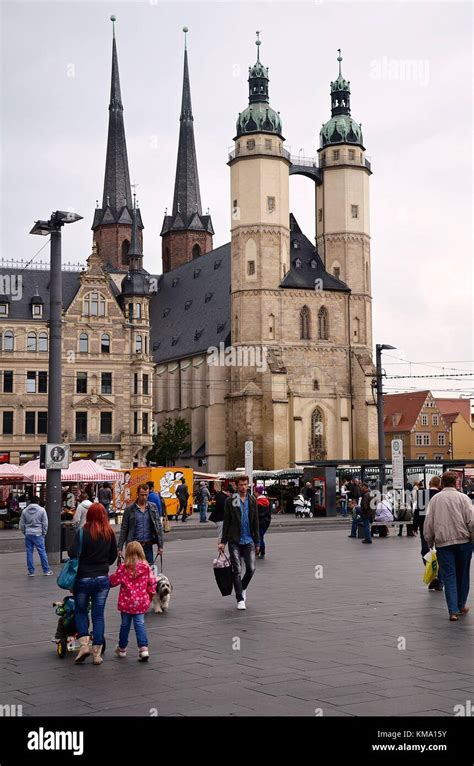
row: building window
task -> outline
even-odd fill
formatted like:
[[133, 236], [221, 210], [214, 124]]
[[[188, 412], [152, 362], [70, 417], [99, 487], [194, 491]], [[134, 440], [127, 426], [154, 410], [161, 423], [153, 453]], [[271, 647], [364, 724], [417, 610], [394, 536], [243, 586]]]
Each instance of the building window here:
[[47, 434], [47, 412], [37, 412], [37, 434]]
[[318, 316], [318, 333], [319, 339], [327, 340], [329, 336], [328, 315], [328, 310], [323, 306], [319, 309]]
[[319, 390], [319, 381], [316, 379], [314, 379], [313, 382], [313, 390]]
[[356, 317], [355, 319], [354, 317], [353, 334], [353, 340], [356, 344], [360, 342], [360, 320]]
[[444, 461], [444, 455], [442, 454], [435, 454], [434, 456], [434, 460]]
[[358, 218], [359, 216], [359, 206], [357, 205], [351, 205], [351, 217], [354, 218]]
[[106, 303], [105, 299], [103, 295], [97, 292], [91, 292], [86, 295], [84, 299], [84, 315], [89, 316], [105, 316], [105, 311]]
[[76, 440], [81, 441], [85, 441], [87, 438], [87, 418], [88, 414], [87, 411], [77, 411], [75, 416], [75, 420]]
[[25, 434], [30, 435], [36, 433], [36, 412], [29, 411], [25, 413]]
[[0, 316], [3, 317], [7, 317], [8, 315], [8, 303], [4, 302], [0, 302]]
[[141, 335], [136, 335], [135, 338], [135, 353], [143, 353], [143, 339]]
[[110, 435], [112, 432], [112, 412], [100, 412], [100, 433], [103, 435]]
[[13, 411], [3, 411], [3, 426], [2, 433], [5, 435], [9, 435], [13, 434], [13, 415], [14, 415]]
[[445, 433], [438, 433], [438, 446], [445, 446], [446, 442], [446, 437]]
[[310, 310], [308, 306], [304, 306], [300, 312], [300, 339], [311, 339], [310, 331], [311, 315]]
[[37, 338], [36, 333], [30, 331], [27, 335], [27, 343], [26, 348], [27, 352], [36, 352], [37, 350]]
[[428, 446], [432, 443], [431, 442], [430, 434], [423, 434], [423, 446]]
[[276, 208], [276, 198], [272, 196], [267, 196], [267, 211], [270, 213], [274, 212]]
[[149, 396], [149, 375], [144, 373], [143, 378], [142, 387], [143, 391], [143, 395]]
[[13, 371], [3, 371], [3, 393], [13, 393]]
[[434, 426], [438, 426], [439, 422], [439, 417], [437, 414], [433, 414], [432, 417], [432, 425]]
[[41, 352], [47, 352], [48, 350], [48, 336], [46, 332], [40, 332], [38, 338], [38, 351]]
[[[3, 342], [0, 346], [0, 350], [7, 351], [14, 351], [14, 335], [12, 331], [5, 331], [3, 334]], [[2, 349], [1, 345], [4, 347]], [[1, 338], [2, 336], [0, 336], [0, 340]]]
[[79, 337], [79, 352], [82, 353], [87, 353], [88, 351], [88, 335], [85, 333], [81, 333]]
[[112, 394], [112, 372], [101, 372], [101, 394]]
[[334, 266], [333, 269], [333, 275], [338, 279], [340, 279], [340, 266]]
[[247, 140], [246, 144], [247, 148], [247, 150], [251, 151], [252, 150], [255, 148], [255, 140], [251, 139], [252, 140]]
[[28, 371], [27, 374], [26, 389], [26, 393], [36, 393], [36, 372], [32, 371]]
[[43, 308], [42, 304], [32, 304], [32, 314], [33, 318], [42, 318]]
[[355, 158], [355, 150], [349, 148], [348, 153], [349, 160], [354, 160]]
[[76, 394], [87, 394], [87, 372], [77, 372], [76, 379]]
[[255, 275], [255, 261], [253, 260], [249, 260], [247, 263], [247, 275], [250, 276]]
[[138, 412], [135, 411], [133, 414], [133, 432], [135, 435], [138, 434]]
[[137, 319], [141, 319], [142, 317], [142, 305], [139, 303], [138, 302], [135, 306], [135, 318]]
[[415, 437], [415, 442], [416, 446], [421, 446], [423, 442], [422, 441], [422, 435], [420, 434], [416, 434]]
[[148, 422], [149, 416], [147, 412], [143, 412], [145, 413], [142, 413], [142, 434], [148, 434]]
[[322, 208], [319, 208], [318, 211], [318, 222], [322, 222], [323, 218], [323, 212]]
[[421, 425], [426, 426], [428, 425], [428, 415], [426, 414], [422, 414], [421, 417]]
[[101, 353], [110, 353], [110, 338], [109, 334], [102, 334], [101, 339]]
[[270, 139], [265, 139], [265, 149], [267, 150], [271, 150], [272, 148], [272, 140]]
[[193, 246], [192, 251], [192, 259], [195, 259], [200, 257], [202, 253], [201, 248], [197, 243]]
[[339, 158], [339, 150], [333, 150], [333, 160], [338, 160]]
[[47, 393], [47, 381], [48, 373], [45, 371], [39, 371], [38, 374], [38, 393]]
[[325, 445], [324, 422], [324, 418], [322, 410], [318, 407], [313, 412], [311, 420], [311, 445], [312, 459], [316, 458], [323, 459], [326, 453]]
[[137, 395], [138, 393], [138, 382], [139, 378], [138, 373], [134, 373], [134, 382], [133, 391], [134, 395]]
[[126, 239], [124, 239], [121, 246], [121, 261], [123, 265], [127, 265], [128, 263], [128, 255], [130, 244], [130, 242]]

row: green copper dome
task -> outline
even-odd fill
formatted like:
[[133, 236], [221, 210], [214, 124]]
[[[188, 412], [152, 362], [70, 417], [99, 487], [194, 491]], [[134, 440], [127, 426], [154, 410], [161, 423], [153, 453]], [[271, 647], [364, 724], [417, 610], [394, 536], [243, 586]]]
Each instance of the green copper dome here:
[[[249, 70], [249, 106], [239, 114], [236, 125], [236, 139], [245, 134], [261, 132], [281, 135], [282, 125], [279, 113], [272, 109], [269, 102], [268, 82], [269, 84], [268, 69], [260, 62], [259, 53], [259, 47], [262, 42], [257, 38], [257, 61]], [[258, 38], [260, 33], [256, 32]]]
[[320, 132], [320, 144], [322, 149], [328, 145], [342, 143], [352, 143], [363, 146], [363, 139], [361, 127], [347, 114], [333, 115], [330, 120], [323, 125]]
[[328, 145], [344, 143], [350, 143], [363, 146], [363, 140], [361, 126], [351, 117], [350, 100], [350, 82], [343, 77], [341, 71], [341, 66], [342, 58], [340, 48], [338, 51], [339, 72], [336, 80], [330, 83], [331, 103], [331, 119], [322, 126], [320, 133], [320, 145], [322, 149]]
[[237, 137], [247, 133], [263, 132], [281, 134], [282, 128], [281, 120], [279, 114], [272, 109], [267, 103], [253, 103], [246, 108], [243, 112], [239, 114], [236, 125], [236, 129]]

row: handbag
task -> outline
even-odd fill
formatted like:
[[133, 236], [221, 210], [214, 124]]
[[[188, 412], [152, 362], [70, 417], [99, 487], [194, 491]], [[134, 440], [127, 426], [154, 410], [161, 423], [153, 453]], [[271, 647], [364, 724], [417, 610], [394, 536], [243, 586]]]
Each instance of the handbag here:
[[413, 520], [413, 516], [412, 511], [410, 508], [400, 508], [398, 511], [397, 516], [397, 520], [400, 521], [404, 521], [410, 524]]
[[162, 520], [162, 524], [164, 533], [167, 533], [171, 531], [171, 525], [166, 512], [164, 512], [163, 515]]
[[231, 595], [233, 588], [233, 578], [231, 562], [227, 556], [220, 551], [218, 557], [213, 562], [214, 573], [217, 584], [222, 596], [226, 596]]
[[71, 558], [67, 560], [57, 578], [57, 584], [60, 588], [71, 591], [73, 590], [79, 566], [79, 561], [82, 550], [83, 535], [83, 531], [82, 527], [79, 531], [79, 552], [77, 558]]

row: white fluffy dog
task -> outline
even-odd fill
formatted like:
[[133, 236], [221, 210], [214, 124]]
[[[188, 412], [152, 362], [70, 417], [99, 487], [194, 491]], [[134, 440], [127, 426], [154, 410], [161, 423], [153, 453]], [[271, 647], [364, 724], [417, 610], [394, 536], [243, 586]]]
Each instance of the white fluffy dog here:
[[157, 578], [157, 585], [156, 592], [153, 596], [152, 602], [155, 613], [163, 613], [167, 611], [169, 607], [171, 593], [173, 589], [169, 579], [163, 574], [159, 574]]

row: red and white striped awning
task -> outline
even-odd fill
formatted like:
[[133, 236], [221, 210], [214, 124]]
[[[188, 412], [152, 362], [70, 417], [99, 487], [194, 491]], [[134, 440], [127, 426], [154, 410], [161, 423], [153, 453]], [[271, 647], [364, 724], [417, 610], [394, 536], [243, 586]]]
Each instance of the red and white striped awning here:
[[9, 463], [0, 464], [0, 480], [4, 479], [8, 479], [21, 481], [23, 477], [23, 473], [21, 469], [17, 466]]
[[[72, 462], [68, 469], [61, 470], [61, 482], [90, 482], [90, 483], [107, 481], [114, 482], [121, 480], [123, 476], [121, 472], [105, 469], [91, 460], [79, 460]], [[26, 483], [41, 483], [46, 482], [46, 469], [39, 468], [39, 460], [33, 460], [22, 466], [22, 471], [24, 476], [23, 481]]]

